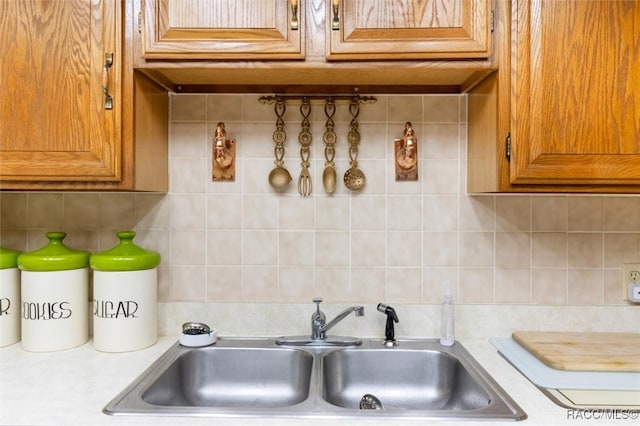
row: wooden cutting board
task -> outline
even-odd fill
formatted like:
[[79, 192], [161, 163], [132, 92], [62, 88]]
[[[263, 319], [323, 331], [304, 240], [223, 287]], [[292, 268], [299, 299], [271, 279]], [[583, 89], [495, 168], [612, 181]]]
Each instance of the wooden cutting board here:
[[609, 371], [640, 372], [640, 334], [630, 333], [593, 333], [571, 332], [529, 332], [520, 331], [512, 333], [512, 338], [545, 364], [555, 369], [571, 371]]

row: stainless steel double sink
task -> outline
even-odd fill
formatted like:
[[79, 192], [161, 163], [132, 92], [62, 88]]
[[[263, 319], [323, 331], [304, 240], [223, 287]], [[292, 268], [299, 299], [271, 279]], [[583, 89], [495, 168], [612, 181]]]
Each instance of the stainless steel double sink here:
[[[422, 418], [523, 420], [527, 415], [486, 372], [458, 341], [451, 347], [440, 346], [437, 340], [399, 340], [396, 347], [385, 347], [380, 340], [364, 340], [362, 345], [338, 348], [327, 346], [286, 347], [276, 344], [274, 339], [252, 338], [221, 338], [212, 347], [190, 348], [175, 344], [104, 408], [105, 413], [115, 415], [202, 416], [226, 417], [255, 416], [342, 418]], [[359, 409], [363, 395], [375, 395], [383, 409]]]

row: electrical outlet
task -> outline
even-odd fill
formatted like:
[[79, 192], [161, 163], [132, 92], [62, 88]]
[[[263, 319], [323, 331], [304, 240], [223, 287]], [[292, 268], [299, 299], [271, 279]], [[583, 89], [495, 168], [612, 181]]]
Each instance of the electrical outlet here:
[[635, 283], [640, 284], [640, 263], [624, 263], [623, 266], [622, 282], [623, 298], [624, 302], [629, 300], [628, 294], [629, 284], [633, 284]]

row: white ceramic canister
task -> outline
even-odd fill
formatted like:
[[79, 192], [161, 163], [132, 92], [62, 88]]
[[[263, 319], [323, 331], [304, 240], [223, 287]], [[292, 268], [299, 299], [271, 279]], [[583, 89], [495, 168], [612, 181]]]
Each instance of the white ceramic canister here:
[[89, 252], [74, 250], [64, 245], [62, 241], [67, 235], [63, 232], [50, 232], [46, 234], [49, 244], [35, 251], [20, 254], [17, 260], [18, 266], [21, 270], [21, 343], [24, 350], [35, 352], [44, 352], [68, 349], [81, 345], [88, 341], [89, 331]]
[[17, 266], [17, 258], [20, 252], [0, 247], [0, 347], [7, 346], [15, 343], [20, 340], [20, 272]]
[[156, 343], [158, 331], [157, 316], [157, 267], [160, 262], [159, 253], [141, 248], [132, 242], [136, 234], [132, 231], [123, 231], [115, 233], [120, 240], [119, 244], [111, 249], [91, 255], [90, 264], [94, 271], [93, 280], [93, 331], [94, 348], [99, 351], [108, 352], [122, 352], [143, 349]]

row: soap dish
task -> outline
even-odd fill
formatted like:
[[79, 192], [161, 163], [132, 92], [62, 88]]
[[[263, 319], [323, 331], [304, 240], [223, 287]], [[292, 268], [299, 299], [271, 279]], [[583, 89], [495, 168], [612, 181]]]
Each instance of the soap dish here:
[[201, 347], [213, 344], [217, 341], [217, 331], [214, 329], [210, 329], [208, 325], [202, 323], [192, 322], [183, 324], [183, 329], [179, 341], [181, 345], [189, 347]]

